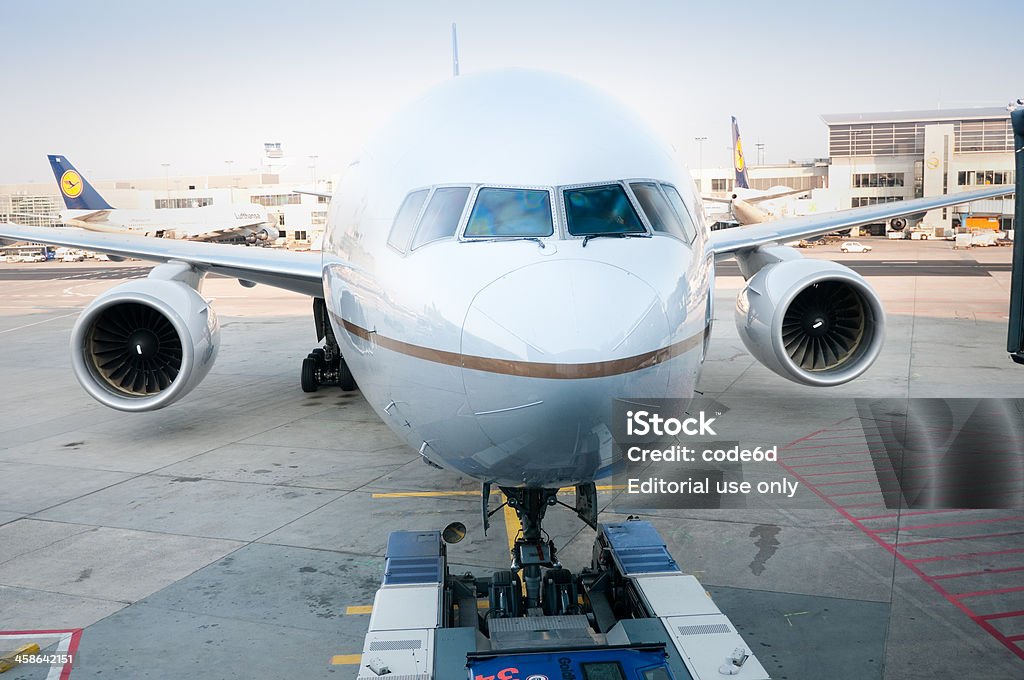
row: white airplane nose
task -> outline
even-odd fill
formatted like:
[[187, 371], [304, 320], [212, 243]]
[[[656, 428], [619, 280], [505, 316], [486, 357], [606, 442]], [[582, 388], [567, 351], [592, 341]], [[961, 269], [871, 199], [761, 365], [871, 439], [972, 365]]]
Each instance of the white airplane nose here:
[[488, 476], [497, 483], [557, 486], [591, 478], [611, 461], [610, 430], [613, 399], [666, 397], [670, 380], [669, 324], [660, 298], [649, 284], [621, 267], [585, 260], [548, 261], [520, 268], [492, 282], [474, 298], [464, 324], [462, 342], [462, 371], [469, 410], [493, 447], [474, 454], [474, 465], [488, 471]]
[[[669, 344], [670, 329], [662, 301], [652, 287], [636, 275], [612, 264], [582, 260], [564, 260], [539, 262], [511, 272], [488, 285], [474, 299], [465, 320], [462, 341], [464, 377], [471, 404], [476, 412], [521, 406], [537, 391], [524, 382], [507, 379], [511, 376], [546, 381], [570, 381], [623, 377], [658, 363], [658, 351]], [[489, 376], [504, 376], [496, 382]]]

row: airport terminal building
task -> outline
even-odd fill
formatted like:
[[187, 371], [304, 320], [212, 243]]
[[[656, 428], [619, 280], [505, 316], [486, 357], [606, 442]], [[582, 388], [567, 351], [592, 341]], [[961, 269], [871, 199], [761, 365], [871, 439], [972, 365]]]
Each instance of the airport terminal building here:
[[[952, 193], [988, 185], [1011, 184], [1014, 180], [1013, 136], [1008, 111], [1004, 108], [972, 108], [878, 113], [828, 114], [820, 116], [828, 128], [829, 186], [840, 209]], [[1008, 197], [932, 211], [921, 220], [921, 227], [947, 232], [957, 226], [997, 228], [1006, 231], [1013, 228], [1013, 199]]]
[[[269, 217], [280, 233], [277, 245], [300, 250], [318, 247], [326, 225], [329, 198], [295, 192], [301, 190], [331, 193], [337, 177], [317, 180], [314, 169], [313, 182], [282, 182], [280, 174], [274, 170], [283, 165], [277, 161], [282, 157], [279, 143], [267, 143], [265, 147], [264, 167], [223, 175], [171, 175], [166, 166], [164, 176], [108, 180], [94, 178], [89, 170], [83, 170], [89, 181], [109, 204], [120, 209], [134, 210], [200, 207], [252, 203], [265, 207]], [[60, 211], [66, 208], [55, 180], [45, 182], [0, 185], [0, 222], [8, 221], [35, 226], [61, 226]]]
[[[1014, 182], [1013, 136], [1007, 109], [1001, 107], [894, 112], [827, 114], [820, 116], [827, 127], [828, 158], [748, 167], [751, 188], [763, 190], [778, 186], [810, 190], [810, 197], [793, 200], [796, 214], [847, 209], [880, 203], [940, 195]], [[918, 221], [911, 220], [909, 225], [935, 236], [948, 236], [958, 227], [1007, 231], [1013, 230], [1013, 196], [931, 211]], [[735, 173], [731, 167], [696, 169], [694, 175], [703, 193], [733, 191]], [[891, 226], [879, 223], [861, 230], [882, 236]]]

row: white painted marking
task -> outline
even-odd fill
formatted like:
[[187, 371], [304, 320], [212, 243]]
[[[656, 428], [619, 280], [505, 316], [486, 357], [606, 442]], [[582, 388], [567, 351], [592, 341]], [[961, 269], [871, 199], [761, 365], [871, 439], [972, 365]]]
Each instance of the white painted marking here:
[[137, 344], [136, 347], [138, 354], [141, 355], [143, 354], [140, 344]]
[[8, 333], [38, 325], [51, 321], [79, 314], [79, 311], [54, 317], [40, 321], [13, 328], [0, 331], [0, 334]]

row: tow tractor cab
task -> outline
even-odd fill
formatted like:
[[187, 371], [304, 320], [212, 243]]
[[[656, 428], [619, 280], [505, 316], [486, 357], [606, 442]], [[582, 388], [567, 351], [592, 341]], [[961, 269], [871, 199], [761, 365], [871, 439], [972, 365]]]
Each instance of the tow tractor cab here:
[[[704, 680], [733, 676], [742, 680], [767, 680], [768, 675], [734, 627], [693, 576], [682, 573], [654, 527], [644, 520], [598, 525], [591, 566], [575, 575], [557, 565], [544, 571], [539, 607], [527, 609], [517, 568], [497, 571], [490, 577], [450, 574], [442, 532], [395, 531], [389, 535], [383, 584], [376, 593], [358, 678], [378, 680]], [[445, 533], [445, 540], [459, 540], [466, 530]]]

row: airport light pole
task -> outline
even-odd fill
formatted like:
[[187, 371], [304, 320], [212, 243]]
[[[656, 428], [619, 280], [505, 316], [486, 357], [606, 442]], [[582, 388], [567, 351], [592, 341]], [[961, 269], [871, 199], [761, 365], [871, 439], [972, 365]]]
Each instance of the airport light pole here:
[[165, 162], [160, 164], [164, 168], [165, 176], [165, 188], [166, 196], [168, 200], [170, 199], [169, 184], [169, 171], [170, 163]]
[[310, 155], [307, 157], [311, 160], [312, 164], [311, 163], [313, 182], [313, 188], [315, 189], [317, 185], [317, 178], [316, 167], [317, 163], [318, 155]]
[[765, 162], [765, 150], [766, 144], [760, 142], [755, 144], [758, 154], [758, 165], [764, 166]]
[[[234, 160], [226, 160], [224, 161], [227, 167], [229, 177], [232, 173], [232, 171]], [[234, 188], [235, 182], [233, 179], [232, 184], [232, 188]]]
[[704, 179], [703, 156], [703, 143], [709, 139], [705, 136], [699, 136], [694, 138], [694, 140], [698, 146], [698, 170], [700, 178], [699, 186], [702, 193], [705, 189], [703, 179]]

